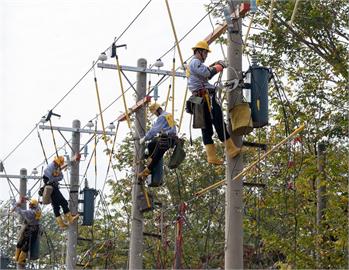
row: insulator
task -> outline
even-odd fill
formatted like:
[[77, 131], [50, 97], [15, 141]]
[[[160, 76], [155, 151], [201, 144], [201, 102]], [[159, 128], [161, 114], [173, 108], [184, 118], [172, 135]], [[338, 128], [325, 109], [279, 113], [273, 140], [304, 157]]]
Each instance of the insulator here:
[[32, 171], [33, 176], [34, 175], [37, 175], [38, 173], [37, 169], [35, 167]]
[[156, 84], [153, 88], [154, 95], [153, 96], [155, 101], [157, 101], [158, 97], [159, 99], [158, 92], [158, 87]]
[[107, 56], [105, 53], [106, 52], [103, 52], [99, 55], [98, 60], [103, 62], [103, 61], [107, 60], [108, 57]]
[[164, 66], [164, 63], [160, 60], [162, 59], [157, 59], [154, 65], [156, 67], [159, 69]]
[[44, 116], [39, 120], [41, 121], [39, 122], [44, 124], [46, 121], [46, 117]]
[[115, 129], [115, 126], [113, 122], [112, 122], [106, 127], [111, 130]]
[[86, 125], [86, 127], [91, 128], [95, 125], [93, 123], [91, 119]]

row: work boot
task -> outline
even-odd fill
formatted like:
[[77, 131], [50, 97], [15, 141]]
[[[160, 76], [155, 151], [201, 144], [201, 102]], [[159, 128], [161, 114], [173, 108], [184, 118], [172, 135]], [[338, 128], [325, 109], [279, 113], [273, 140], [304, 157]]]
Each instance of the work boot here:
[[142, 178], [142, 179], [147, 177], [147, 176], [151, 174], [151, 172], [146, 166], [145, 168], [142, 172], [138, 174], [138, 178]]
[[17, 263], [20, 265], [24, 266], [25, 264], [26, 259], [27, 255], [27, 253], [22, 251], [21, 252], [18, 259]]
[[218, 159], [217, 155], [216, 154], [216, 149], [214, 144], [209, 144], [205, 145], [206, 150], [207, 158], [208, 163], [216, 165], [222, 165], [223, 163], [223, 161]]
[[239, 148], [236, 146], [231, 138], [230, 138], [226, 140], [225, 143], [227, 154], [230, 158], [234, 158], [235, 157], [239, 154], [241, 153], [241, 148]]
[[65, 230], [68, 227], [66, 223], [63, 221], [62, 216], [58, 216], [57, 218], [56, 216], [56, 221], [60, 228], [61, 229]]
[[72, 216], [71, 212], [69, 212], [64, 215], [65, 216], [65, 220], [67, 221], [70, 226], [72, 224], [78, 219], [79, 215], [80, 214], [77, 214], [73, 216]]
[[13, 258], [16, 262], [18, 262], [19, 256], [21, 252], [21, 249], [20, 248], [16, 248], [15, 255]]

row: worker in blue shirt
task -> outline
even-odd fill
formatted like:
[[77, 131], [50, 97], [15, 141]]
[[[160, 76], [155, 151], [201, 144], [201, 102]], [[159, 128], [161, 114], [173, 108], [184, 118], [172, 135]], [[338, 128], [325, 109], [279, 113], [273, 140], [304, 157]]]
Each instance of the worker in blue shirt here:
[[177, 137], [177, 132], [176, 128], [172, 114], [164, 111], [159, 104], [153, 103], [149, 108], [150, 112], [157, 116], [157, 120], [151, 128], [145, 135], [144, 137], [140, 139], [140, 145], [147, 141], [151, 140], [147, 147], [148, 149], [148, 164], [142, 172], [137, 175], [141, 178], [144, 178], [151, 174], [151, 172], [154, 167], [160, 160], [168, 149], [174, 147]]
[[35, 240], [37, 238], [39, 231], [39, 227], [41, 216], [41, 210], [36, 199], [32, 198], [29, 202], [29, 209], [27, 210], [21, 208], [22, 202], [26, 200], [24, 198], [19, 202], [14, 202], [13, 206], [14, 206], [13, 210], [17, 213], [23, 218], [24, 222], [24, 226], [16, 246], [16, 250], [14, 260], [20, 265], [24, 266], [26, 259], [30, 246], [30, 242]]
[[[63, 180], [62, 168], [64, 164], [64, 157], [62, 156], [55, 157], [53, 162], [52, 162], [45, 168], [43, 177], [45, 185], [51, 185], [53, 188], [51, 196], [52, 204], [53, 211], [55, 215], [57, 223], [61, 229], [65, 229], [77, 219], [79, 215], [72, 216], [68, 206], [68, 202], [67, 201], [62, 194], [59, 189], [59, 181]], [[61, 206], [64, 214], [65, 221], [61, 218], [60, 210]]]
[[[208, 163], [219, 165], [223, 164], [223, 161], [219, 159], [216, 154], [216, 149], [212, 137], [214, 133], [212, 125], [214, 126], [220, 141], [225, 143], [228, 156], [232, 158], [238, 155], [241, 149], [236, 146], [230, 137], [225, 123], [223, 117], [222, 109], [216, 100], [215, 86], [209, 83], [209, 80], [215, 75], [220, 72], [222, 72], [226, 65], [223, 61], [219, 61], [208, 67], [204, 63], [210, 50], [207, 41], [200, 41], [192, 48], [194, 55], [187, 69], [188, 85], [189, 90], [191, 91], [193, 96], [203, 97], [203, 124], [201, 128], [203, 140], [206, 151]], [[194, 112], [194, 120], [195, 118], [195, 110]]]

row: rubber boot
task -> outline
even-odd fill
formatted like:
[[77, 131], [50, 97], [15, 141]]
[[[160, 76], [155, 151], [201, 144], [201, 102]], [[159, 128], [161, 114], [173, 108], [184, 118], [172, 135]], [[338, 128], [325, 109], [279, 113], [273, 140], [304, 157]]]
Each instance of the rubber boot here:
[[140, 173], [138, 175], [139, 178], [144, 178], [151, 174], [151, 172], [146, 166], [145, 169]]
[[21, 252], [18, 259], [17, 263], [20, 265], [24, 266], [25, 264], [26, 259], [27, 255], [27, 253], [22, 251]]
[[66, 223], [65, 224], [62, 218], [62, 216], [58, 216], [57, 218], [56, 216], [56, 221], [60, 228], [61, 229], [67, 229], [67, 227], [68, 227]]
[[205, 145], [206, 150], [207, 158], [208, 163], [216, 165], [222, 165], [223, 163], [223, 161], [219, 159], [218, 158], [216, 154], [216, 149], [214, 144], [209, 144]]
[[69, 225], [73, 224], [79, 217], [79, 214], [77, 214], [73, 216], [72, 216], [71, 212], [69, 212], [64, 215], [65, 216], [65, 220], [67, 221]]
[[20, 248], [16, 248], [15, 255], [13, 259], [14, 259], [17, 263], [21, 252], [21, 249]]
[[236, 146], [231, 138], [230, 138], [225, 141], [226, 150], [229, 157], [232, 158], [236, 157], [241, 152], [241, 148], [239, 148]]

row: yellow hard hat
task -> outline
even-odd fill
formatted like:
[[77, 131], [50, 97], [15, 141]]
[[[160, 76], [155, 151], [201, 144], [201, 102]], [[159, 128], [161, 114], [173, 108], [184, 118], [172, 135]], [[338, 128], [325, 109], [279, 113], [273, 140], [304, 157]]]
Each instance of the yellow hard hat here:
[[211, 52], [211, 51], [207, 42], [208, 41], [203, 40], [201, 41], [199, 41], [193, 48], [192, 46], [192, 50], [199, 49], [203, 49], [209, 52]]
[[54, 161], [56, 164], [60, 166], [64, 165], [64, 157], [62, 156], [59, 156], [55, 157]]
[[38, 205], [38, 200], [34, 198], [33, 197], [30, 201], [30, 205], [34, 207], [37, 207]]
[[154, 114], [161, 106], [159, 105], [161, 104], [155, 103], [151, 104], [149, 107], [149, 111]]

